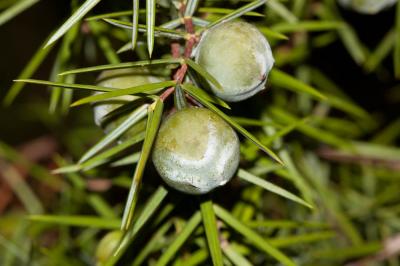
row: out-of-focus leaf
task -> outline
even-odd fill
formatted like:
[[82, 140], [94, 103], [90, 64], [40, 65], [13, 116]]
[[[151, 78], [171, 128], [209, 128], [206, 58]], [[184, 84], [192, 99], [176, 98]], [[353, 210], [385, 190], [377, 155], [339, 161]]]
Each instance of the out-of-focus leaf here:
[[396, 13], [395, 32], [395, 36], [396, 34], [395, 41], [395, 47], [393, 55], [394, 63], [395, 75], [399, 80], [400, 76], [400, 4], [398, 1], [397, 3]]
[[276, 0], [269, 0], [268, 2], [267, 0], [267, 5], [270, 9], [272, 11], [279, 15], [280, 17], [290, 23], [294, 23], [293, 24], [298, 22], [298, 18], [282, 3]]
[[322, 231], [320, 232], [313, 232], [304, 234], [300, 234], [291, 236], [278, 237], [269, 239], [269, 243], [275, 247], [279, 247], [279, 248], [302, 244], [313, 242], [322, 241], [333, 238], [337, 235], [334, 231]]
[[[27, 79], [31, 77], [35, 72], [40, 65], [47, 56], [54, 46], [55, 45], [51, 45], [44, 47], [45, 43], [43, 43], [30, 60], [19, 75], [17, 79], [20, 80]], [[8, 106], [13, 102], [15, 98], [19, 93], [25, 85], [24, 83], [14, 83], [11, 87], [4, 99], [4, 105]]]
[[336, 21], [322, 21], [317, 20], [313, 21], [301, 21], [294, 24], [292, 23], [282, 23], [276, 24], [270, 29], [276, 32], [283, 33], [302, 31], [318, 31], [335, 30], [339, 29], [344, 25], [340, 22]]
[[262, 179], [242, 169], [239, 169], [238, 174], [237, 172], [238, 177], [251, 183], [261, 187], [273, 193], [281, 196], [288, 199], [303, 205], [307, 207], [312, 209], [314, 207], [299, 197], [288, 191], [272, 183]]
[[281, 33], [277, 32], [273, 30], [268, 27], [264, 26], [257, 26], [257, 27], [260, 31], [262, 33], [268, 38], [273, 38], [281, 40], [288, 40], [289, 38]]
[[32, 6], [40, 1], [41, 0], [21, 0], [16, 3], [2, 12], [0, 14], [0, 26]]
[[14, 167], [3, 162], [2, 162], [0, 158], [0, 166], [2, 174], [3, 179], [14, 192], [15, 194], [22, 203], [27, 211], [31, 214], [40, 214], [44, 212], [44, 208], [41, 202], [29, 185], [25, 181], [24, 179]]
[[55, 32], [49, 40], [46, 45], [47, 46], [53, 43], [57, 40], [63, 35], [76, 23], [81, 19], [93, 8], [102, 0], [87, 0], [78, 8], [79, 9], [74, 12], [72, 16], [68, 18], [66, 22]]
[[[301, 124], [295, 129], [310, 137], [331, 145], [338, 147], [344, 147], [348, 148], [351, 147], [351, 143], [347, 140], [339, 137], [335, 135], [328, 131], [323, 130], [306, 124]], [[296, 117], [282, 109], [275, 108], [271, 108], [271, 113], [275, 116], [277, 120], [283, 123], [294, 123], [300, 119]]]
[[144, 261], [157, 246], [159, 246], [160, 239], [163, 237], [170, 228], [172, 224], [170, 221], [167, 221], [154, 233], [152, 237], [146, 244], [139, 252], [132, 263], [132, 266], [139, 266], [143, 265]]
[[232, 261], [234, 265], [239, 266], [252, 266], [253, 264], [247, 260], [244, 256], [235, 250], [230, 244], [224, 246], [223, 251], [226, 256], [227, 257], [228, 257], [230, 261]]
[[371, 53], [367, 58], [364, 66], [367, 71], [371, 72], [375, 70], [383, 60], [391, 51], [394, 45], [396, 40], [395, 37], [396, 37], [395, 32], [392, 28], [384, 37], [380, 43], [378, 45], [375, 50], [371, 52]]
[[326, 96], [321, 93], [314, 88], [303, 82], [287, 74], [286, 73], [275, 68], [270, 72], [269, 79], [272, 85], [280, 87], [291, 90], [298, 93], [306, 93], [320, 100], [325, 100]]
[[[101, 31], [101, 27], [99, 27], [99, 23], [94, 21], [89, 21], [88, 23], [91, 30], [95, 36], [98, 44], [107, 60], [110, 64], [116, 64], [120, 63], [120, 60], [111, 43], [109, 37], [104, 34]], [[58, 75], [62, 76], [61, 74]]]
[[179, 233], [175, 239], [167, 248], [162, 254], [160, 258], [158, 260], [155, 265], [158, 266], [166, 266], [177, 253], [178, 251], [200, 223], [201, 221], [201, 216], [200, 212], [196, 212], [188, 221], [185, 225], [181, 232]]
[[318, 250], [314, 250], [310, 255], [316, 258], [327, 259], [338, 261], [342, 261], [369, 255], [373, 254], [382, 249], [382, 244], [379, 242], [372, 242], [361, 245], [357, 245], [349, 247], [343, 248], [333, 248], [322, 250], [323, 249]]
[[39, 222], [48, 223], [62, 225], [71, 226], [88, 227], [92, 227], [106, 229], [118, 229], [121, 221], [119, 219], [101, 218], [94, 216], [76, 216], [54, 215], [31, 215], [28, 219], [35, 222]]
[[267, 254], [273, 257], [277, 260], [284, 265], [291, 266], [297, 265], [288, 257], [280, 251], [273, 247], [258, 234], [243, 224], [235, 218], [227, 211], [220, 207], [214, 204], [214, 209], [217, 216], [236, 231], [244, 236], [248, 241], [252, 243]]

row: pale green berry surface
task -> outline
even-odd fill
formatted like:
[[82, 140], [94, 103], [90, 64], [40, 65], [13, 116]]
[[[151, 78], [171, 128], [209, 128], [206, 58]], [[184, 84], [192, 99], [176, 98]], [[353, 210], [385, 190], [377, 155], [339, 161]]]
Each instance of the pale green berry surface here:
[[120, 231], [112, 231], [108, 233], [100, 240], [100, 241], [96, 249], [96, 256], [95, 254], [96, 260], [98, 265], [102, 265], [113, 253], [113, 252], [118, 245], [122, 237], [122, 232]]
[[152, 157], [155, 166], [158, 172], [165, 182], [172, 187], [180, 191], [191, 194], [203, 194], [227, 183], [232, 177], [237, 169], [239, 162], [239, 140], [234, 130], [221, 118], [211, 111], [205, 108], [195, 108], [193, 107], [180, 110], [167, 117], [161, 126], [154, 145]]
[[264, 89], [268, 74], [273, 66], [274, 61], [270, 46], [267, 40], [259, 30], [251, 24], [244, 22], [227, 22], [210, 29], [206, 31], [201, 38], [199, 45], [195, 48], [195, 58], [196, 62], [206, 69], [222, 86], [222, 90], [211, 85], [211, 88], [218, 97], [227, 101], [240, 101], [249, 98], [261, 90]]
[[369, 14], [375, 14], [393, 5], [398, 1], [396, 0], [338, 0], [341, 5], [347, 8], [350, 8], [360, 13]]

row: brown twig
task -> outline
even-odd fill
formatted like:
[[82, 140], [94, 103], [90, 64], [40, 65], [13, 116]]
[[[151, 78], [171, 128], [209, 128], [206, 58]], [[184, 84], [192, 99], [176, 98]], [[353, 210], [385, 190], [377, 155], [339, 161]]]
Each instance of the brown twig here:
[[[192, 19], [191, 17], [185, 17], [184, 20], [185, 30], [189, 33], [189, 37], [186, 41], [183, 56], [184, 58], [188, 58], [191, 56], [193, 48], [199, 40], [198, 36], [194, 34], [194, 29]], [[187, 64], [183, 63], [176, 71], [173, 76], [178, 85], [182, 83], [186, 75], [188, 68]], [[171, 45], [171, 53], [174, 58], [179, 58], [181, 49], [180, 44], [174, 41]], [[173, 93], [175, 89], [174, 87], [170, 87], [162, 93], [160, 97], [163, 102]], [[183, 14], [185, 6], [183, 3], [179, 11]], [[182, 6], [184, 7], [182, 10]]]

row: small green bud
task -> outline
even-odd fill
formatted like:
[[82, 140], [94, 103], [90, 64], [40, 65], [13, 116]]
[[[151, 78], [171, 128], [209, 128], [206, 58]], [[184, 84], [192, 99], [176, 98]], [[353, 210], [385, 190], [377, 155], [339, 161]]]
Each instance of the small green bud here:
[[100, 240], [96, 250], [96, 256], [95, 254], [96, 260], [98, 265], [102, 265], [113, 253], [113, 252], [117, 247], [122, 237], [122, 232], [120, 231], [112, 231], [108, 233]]
[[183, 192], [191, 194], [201, 194], [206, 193], [219, 186], [226, 184], [233, 176], [238, 166], [239, 160], [239, 140], [234, 130], [221, 118], [216, 114], [205, 108], [185, 108], [170, 115], [162, 124], [155, 142], [152, 156], [154, 164], [158, 172], [165, 182], [172, 187]]
[[343, 7], [350, 8], [360, 13], [369, 14], [375, 14], [393, 5], [398, 1], [396, 0], [338, 0], [339, 2]]
[[210, 85], [214, 93], [222, 99], [233, 102], [247, 99], [265, 88], [267, 77], [274, 63], [273, 57], [269, 43], [263, 35], [257, 28], [250, 24], [245, 22], [227, 22], [207, 30], [202, 36], [199, 44], [195, 50], [195, 61], [203, 67], [222, 85], [223, 89], [221, 90], [212, 85]]

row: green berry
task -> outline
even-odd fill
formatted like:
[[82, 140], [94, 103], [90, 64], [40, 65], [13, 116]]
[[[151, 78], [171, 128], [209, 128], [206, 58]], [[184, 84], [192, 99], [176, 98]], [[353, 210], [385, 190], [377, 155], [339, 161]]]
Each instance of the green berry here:
[[360, 13], [369, 14], [375, 14], [393, 5], [398, 1], [396, 0], [338, 0], [341, 5], [347, 8], [350, 8]]
[[113, 253], [113, 252], [119, 243], [122, 237], [122, 232], [120, 231], [112, 231], [108, 233], [100, 240], [100, 241], [96, 249], [96, 256], [95, 254], [96, 260], [98, 265], [102, 265]]
[[199, 44], [195, 51], [195, 58], [196, 62], [206, 69], [222, 86], [222, 90], [210, 85], [214, 93], [219, 97], [227, 101], [240, 101], [248, 98], [260, 91], [264, 89], [268, 74], [273, 66], [274, 61], [270, 46], [267, 40], [259, 30], [251, 24], [244, 22], [227, 22], [207, 30], [202, 36]]
[[201, 194], [206, 193], [219, 186], [226, 184], [233, 176], [238, 166], [239, 160], [239, 140], [234, 130], [221, 118], [211, 111], [205, 108], [185, 108], [170, 115], [162, 124], [155, 142], [152, 156], [154, 164], [158, 172], [165, 182], [172, 187], [180, 191], [191, 194]]

